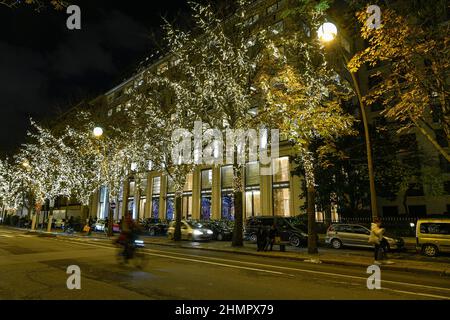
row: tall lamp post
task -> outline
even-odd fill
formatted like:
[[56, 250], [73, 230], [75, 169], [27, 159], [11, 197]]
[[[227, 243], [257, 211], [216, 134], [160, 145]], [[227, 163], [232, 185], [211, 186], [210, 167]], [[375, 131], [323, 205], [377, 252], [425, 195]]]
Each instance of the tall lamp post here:
[[[108, 194], [108, 199], [107, 203], [108, 203], [107, 207], [108, 213], [108, 236], [112, 236], [113, 234], [113, 216], [112, 211], [109, 204], [110, 199], [109, 198], [109, 193], [108, 186], [106, 186]], [[103, 155], [102, 169], [104, 172], [105, 176], [108, 176], [108, 167], [107, 163], [104, 163], [107, 161], [106, 156], [106, 152], [105, 147], [104, 145], [102, 149]], [[104, 133], [103, 129], [100, 127], [95, 127], [93, 130], [93, 134], [95, 138], [100, 139], [103, 137]]]
[[[365, 104], [363, 101], [360, 88], [356, 74], [347, 68], [349, 60], [345, 54], [340, 44], [338, 43], [338, 49], [344, 62], [345, 69], [350, 73], [354, 89], [357, 95], [361, 112], [363, 122], [366, 148], [369, 178], [371, 202], [371, 211], [373, 219], [378, 217], [378, 211], [376, 194], [374, 173], [372, 151], [370, 139], [368, 123]], [[319, 39], [322, 43], [328, 43], [338, 38], [338, 31], [336, 26], [330, 22], [326, 22], [321, 25], [317, 32]]]

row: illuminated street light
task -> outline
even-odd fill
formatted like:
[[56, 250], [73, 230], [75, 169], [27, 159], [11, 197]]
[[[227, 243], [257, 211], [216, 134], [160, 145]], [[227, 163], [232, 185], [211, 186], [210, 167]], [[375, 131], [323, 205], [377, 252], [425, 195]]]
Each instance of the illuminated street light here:
[[[361, 90], [357, 79], [357, 75], [351, 71], [347, 67], [348, 63], [348, 59], [342, 47], [338, 45], [338, 49], [340, 52], [346, 68], [349, 72], [352, 78], [353, 86], [358, 98], [363, 122], [366, 146], [368, 168], [369, 182], [370, 186], [371, 206], [372, 217], [377, 219], [378, 215], [378, 209], [377, 204], [374, 173], [372, 152], [370, 139], [368, 122], [366, 112], [365, 104], [362, 98]], [[320, 41], [325, 42], [330, 42], [338, 37], [337, 28], [332, 22], [326, 22], [321, 25], [317, 31], [317, 34]]]
[[94, 136], [98, 138], [102, 136], [103, 134], [103, 129], [100, 127], [95, 127], [93, 131]]
[[323, 24], [322, 25], [317, 31], [319, 39], [324, 42], [328, 42], [333, 40], [336, 38], [337, 34], [337, 28], [334, 24], [330, 22], [327, 22]]

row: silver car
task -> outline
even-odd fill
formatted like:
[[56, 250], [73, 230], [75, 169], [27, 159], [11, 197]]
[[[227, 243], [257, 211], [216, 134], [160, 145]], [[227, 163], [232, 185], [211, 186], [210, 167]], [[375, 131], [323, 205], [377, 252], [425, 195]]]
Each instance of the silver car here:
[[[213, 231], [209, 229], [204, 227], [202, 224], [185, 220], [181, 220], [181, 236], [183, 240], [197, 241], [206, 240], [211, 240], [213, 236]], [[169, 225], [167, 233], [169, 239], [173, 240], [175, 231], [175, 221], [172, 221]]]
[[[369, 244], [368, 240], [371, 232], [367, 227], [361, 225], [355, 224], [334, 224], [329, 227], [326, 234], [325, 243], [331, 245], [333, 248], [338, 249], [342, 248], [343, 246], [356, 247], [363, 247], [372, 248], [373, 244]], [[384, 238], [388, 243], [388, 250], [394, 250], [403, 248], [404, 242], [402, 238], [386, 236], [385, 234]]]

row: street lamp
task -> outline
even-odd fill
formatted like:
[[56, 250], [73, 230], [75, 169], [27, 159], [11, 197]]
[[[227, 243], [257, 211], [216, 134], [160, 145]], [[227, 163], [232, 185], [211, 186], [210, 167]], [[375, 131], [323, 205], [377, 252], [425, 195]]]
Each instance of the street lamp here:
[[95, 127], [93, 130], [93, 135], [97, 138], [101, 137], [103, 134], [103, 129], [100, 127]]
[[[369, 178], [371, 199], [371, 209], [373, 218], [378, 218], [378, 212], [376, 195], [374, 173], [372, 152], [367, 118], [365, 105], [363, 101], [361, 92], [357, 78], [357, 76], [354, 72], [350, 71], [347, 67], [349, 61], [344, 52], [338, 43], [338, 50], [340, 51], [345, 67], [349, 72], [351, 76], [354, 88], [356, 92], [359, 102], [364, 128], [367, 157]], [[327, 43], [332, 41], [338, 37], [338, 33], [337, 28], [332, 22], [326, 22], [321, 25], [317, 31], [317, 34], [320, 41], [324, 43]]]
[[[113, 234], [113, 217], [112, 210], [109, 203], [109, 194], [108, 197], [108, 204], [107, 208], [108, 212], [108, 236], [112, 236]], [[94, 137], [98, 138], [98, 139], [102, 137], [104, 132], [102, 128], [100, 127], [96, 127], [93, 129], [93, 133]], [[108, 174], [107, 169], [108, 171], [108, 165], [105, 163], [103, 163], [102, 166], [104, 169], [106, 177]], [[107, 161], [106, 154], [106, 150], [104, 145], [103, 147], [103, 161]], [[108, 195], [109, 193], [108, 186], [107, 189]]]

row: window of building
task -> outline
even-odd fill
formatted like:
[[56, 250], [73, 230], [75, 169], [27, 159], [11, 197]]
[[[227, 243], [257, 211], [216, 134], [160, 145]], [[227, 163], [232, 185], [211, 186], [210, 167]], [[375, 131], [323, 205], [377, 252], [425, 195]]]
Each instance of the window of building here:
[[381, 101], [377, 101], [371, 104], [371, 111], [373, 112], [377, 112], [383, 110], [384, 110], [384, 106]]
[[167, 178], [167, 182], [166, 203], [166, 219], [170, 221], [174, 219], [174, 210], [175, 188], [175, 184], [173, 180], [169, 175]]
[[368, 81], [368, 85], [369, 89], [373, 89], [382, 82], [382, 80], [381, 76], [377, 75], [370, 75]]
[[221, 195], [221, 215], [222, 219], [230, 220], [234, 220], [234, 205], [233, 182], [233, 165], [228, 165], [230, 166], [225, 166], [221, 168], [221, 186], [222, 190]]
[[446, 195], [450, 195], [450, 181], [445, 181], [444, 184], [444, 191]]
[[409, 215], [415, 217], [425, 217], [427, 214], [427, 210], [425, 205], [412, 205], [408, 206]]
[[134, 195], [136, 190], [136, 182], [134, 180], [130, 180], [132, 181], [129, 181], [129, 195]]
[[259, 19], [259, 15], [257, 14], [256, 14], [252, 16], [245, 22], [245, 26], [250, 26], [256, 23]]
[[245, 182], [246, 186], [258, 186], [261, 184], [260, 183], [259, 162], [251, 162], [246, 164], [245, 175]]
[[273, 209], [274, 215], [287, 216], [291, 216], [290, 207], [290, 189], [289, 182], [290, 178], [289, 161], [289, 157], [282, 157], [273, 160], [273, 167], [274, 171], [273, 178]]
[[450, 162], [446, 160], [445, 156], [439, 155], [439, 160], [441, 171], [445, 173], [450, 173]]
[[201, 173], [201, 182], [202, 190], [207, 190], [212, 188], [212, 169], [208, 169], [206, 170], [202, 170]]
[[417, 136], [413, 133], [409, 134], [405, 134], [400, 136], [399, 138], [400, 142], [400, 146], [401, 150], [408, 151], [413, 151], [417, 150], [418, 146], [416, 137]]
[[259, 188], [254, 188], [253, 190], [250, 186], [250, 188], [246, 188], [245, 196], [246, 206], [246, 217], [248, 218], [254, 216], [260, 216], [261, 214], [260, 193], [260, 192]]
[[152, 215], [152, 218], [159, 218], [159, 209], [160, 191], [161, 181], [161, 177], [157, 176], [159, 177], [153, 177], [153, 181], [152, 200], [152, 207], [151, 211]]
[[382, 207], [383, 217], [387, 217], [398, 216], [399, 213], [398, 206], [384, 206]]
[[289, 157], [282, 157], [273, 160], [273, 171], [274, 169], [273, 181], [274, 183], [289, 182], [290, 175], [289, 162]]
[[442, 129], [437, 129], [436, 131], [435, 129], [436, 140], [441, 147], [448, 147], [448, 140], [444, 130]]
[[193, 174], [189, 173], [186, 178], [186, 182], [183, 190], [182, 207], [182, 214], [183, 218], [190, 219], [192, 216], [192, 199], [193, 179]]
[[290, 203], [290, 190], [288, 186], [281, 187], [279, 186], [274, 186], [273, 191], [273, 205], [274, 215], [284, 216], [288, 217], [291, 215], [289, 201]]
[[212, 169], [201, 170], [201, 219], [204, 220], [210, 220], [211, 216], [212, 191]]
[[275, 35], [281, 34], [284, 30], [284, 24], [283, 20], [281, 20], [274, 24], [270, 27], [271, 32]]
[[424, 196], [424, 194], [423, 185], [419, 183], [410, 183], [406, 193], [407, 196]]
[[168, 64], [169, 63], [165, 62], [157, 66], [157, 74], [160, 75], [164, 73], [168, 70]]

